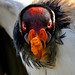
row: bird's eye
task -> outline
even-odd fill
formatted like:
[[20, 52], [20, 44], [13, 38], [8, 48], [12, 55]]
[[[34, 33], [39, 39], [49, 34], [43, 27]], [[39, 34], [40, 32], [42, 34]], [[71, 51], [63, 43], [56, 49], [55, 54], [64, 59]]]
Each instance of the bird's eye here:
[[52, 23], [51, 19], [50, 19], [47, 26], [49, 30], [50, 29], [52, 28]]
[[26, 31], [26, 25], [23, 21], [22, 23], [22, 30], [25, 31]]

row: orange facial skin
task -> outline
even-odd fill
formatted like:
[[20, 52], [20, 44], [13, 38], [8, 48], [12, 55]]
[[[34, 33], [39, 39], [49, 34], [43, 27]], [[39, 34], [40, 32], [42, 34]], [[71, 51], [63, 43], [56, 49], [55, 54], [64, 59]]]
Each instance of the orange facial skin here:
[[30, 43], [31, 43], [31, 50], [35, 56], [36, 56], [38, 60], [41, 59], [42, 55], [41, 57], [42, 53], [43, 47], [41, 42], [38, 38], [37, 36], [33, 38]]
[[[46, 46], [46, 42], [48, 38], [47, 34], [44, 28], [40, 29], [40, 30], [38, 34], [36, 34], [34, 29], [31, 29], [29, 33], [28, 38], [31, 44], [31, 50], [37, 59], [39, 60], [44, 56], [46, 52], [45, 51]], [[42, 45], [41, 41], [45, 42], [44, 43], [44, 48]]]

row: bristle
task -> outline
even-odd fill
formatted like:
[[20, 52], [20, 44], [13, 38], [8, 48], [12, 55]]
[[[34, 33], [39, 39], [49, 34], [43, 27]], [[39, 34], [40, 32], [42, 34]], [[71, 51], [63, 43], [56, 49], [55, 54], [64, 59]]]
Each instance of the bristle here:
[[55, 13], [56, 21], [57, 26], [55, 26], [59, 28], [59, 30], [65, 27], [68, 27], [70, 23], [74, 21], [75, 19], [75, 12], [74, 14], [75, 8], [75, 2], [73, 2], [69, 0], [34, 0], [33, 3], [42, 3], [47, 6], [51, 8]]

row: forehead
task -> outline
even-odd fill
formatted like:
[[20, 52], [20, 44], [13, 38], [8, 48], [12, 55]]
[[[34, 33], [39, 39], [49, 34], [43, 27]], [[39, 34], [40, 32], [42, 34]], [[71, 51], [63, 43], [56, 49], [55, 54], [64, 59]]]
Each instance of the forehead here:
[[46, 8], [42, 7], [38, 6], [40, 7], [31, 7], [29, 8], [25, 11], [23, 16], [27, 18], [35, 16], [41, 16], [42, 18], [42, 16], [46, 18], [47, 19], [51, 18], [50, 17], [50, 14], [48, 10]]
[[28, 11], [31, 15], [40, 14], [40, 15], [44, 13], [47, 13], [48, 11], [48, 10], [42, 7], [30, 7], [32, 8], [28, 9]]

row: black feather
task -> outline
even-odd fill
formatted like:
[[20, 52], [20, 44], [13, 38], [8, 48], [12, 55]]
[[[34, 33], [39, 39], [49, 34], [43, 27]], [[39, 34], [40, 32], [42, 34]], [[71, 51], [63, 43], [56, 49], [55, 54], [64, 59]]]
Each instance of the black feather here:
[[[62, 28], [67, 28], [71, 22], [71, 19], [68, 17], [69, 15], [67, 15], [68, 12], [65, 12], [61, 10], [61, 5], [59, 5], [59, 1], [55, 0], [53, 2], [48, 1], [48, 2], [44, 2], [42, 4], [44, 4], [46, 6], [52, 9], [54, 12], [55, 13], [55, 19], [56, 21], [55, 21], [56, 23], [55, 23], [56, 28], [58, 31], [61, 30]], [[64, 19], [63, 18], [64, 18]], [[63, 19], [63, 20], [62, 19]]]

